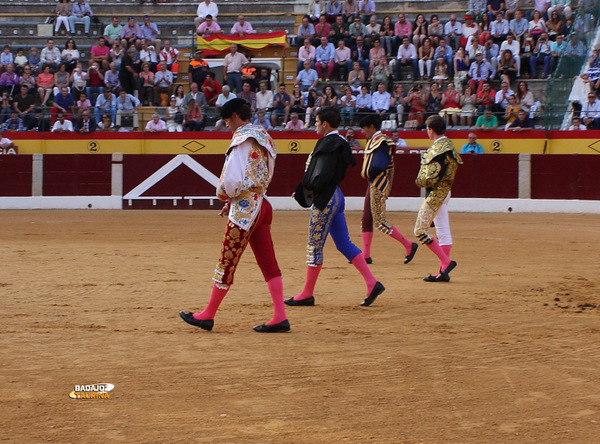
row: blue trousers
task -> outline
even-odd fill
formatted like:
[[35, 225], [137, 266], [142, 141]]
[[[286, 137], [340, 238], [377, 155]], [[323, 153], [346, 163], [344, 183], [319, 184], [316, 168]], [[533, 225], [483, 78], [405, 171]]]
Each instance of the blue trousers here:
[[330, 233], [337, 249], [346, 257], [348, 261], [352, 261], [362, 251], [350, 240], [344, 212], [345, 204], [345, 200], [341, 191], [338, 186], [333, 196], [323, 211], [313, 206], [311, 209], [311, 217], [309, 223], [309, 231], [307, 249], [307, 265], [319, 265], [323, 264], [323, 250], [328, 236]]
[[227, 73], [227, 83], [230, 89], [231, 93], [240, 93], [242, 90], [242, 76], [241, 72], [229, 72], [231, 73]]

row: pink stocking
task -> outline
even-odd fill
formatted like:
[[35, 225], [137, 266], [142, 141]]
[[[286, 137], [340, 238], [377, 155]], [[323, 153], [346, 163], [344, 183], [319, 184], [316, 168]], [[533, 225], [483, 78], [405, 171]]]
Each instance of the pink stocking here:
[[425, 245], [440, 259], [441, 264], [441, 268], [442, 270], [446, 268], [450, 263], [450, 259], [449, 258], [444, 251], [440, 246], [436, 238], [430, 243]]
[[392, 226], [392, 231], [390, 234], [390, 236], [400, 242], [406, 249], [406, 255], [409, 255], [411, 251], [412, 246], [412, 242], [405, 238], [399, 231], [395, 226]]
[[293, 298], [295, 300], [301, 300], [306, 299], [314, 295], [314, 290], [322, 265], [318, 265], [314, 267], [308, 265], [307, 269], [305, 285], [301, 293]]
[[377, 282], [377, 281], [370, 270], [362, 254], [358, 254], [351, 262], [354, 267], [359, 271], [363, 278], [367, 287], [367, 294], [368, 296]]
[[214, 319], [216, 313], [221, 303], [229, 290], [229, 288], [224, 290], [218, 288], [216, 282], [213, 286], [209, 302], [205, 309], [200, 313], [196, 313], [192, 316], [196, 319], [205, 320], [210, 320]]
[[281, 277], [277, 277], [268, 281], [267, 283], [272, 300], [273, 304], [274, 312], [273, 318], [267, 322], [267, 325], [277, 324], [287, 319], [285, 311], [285, 307], [283, 295], [283, 283]]

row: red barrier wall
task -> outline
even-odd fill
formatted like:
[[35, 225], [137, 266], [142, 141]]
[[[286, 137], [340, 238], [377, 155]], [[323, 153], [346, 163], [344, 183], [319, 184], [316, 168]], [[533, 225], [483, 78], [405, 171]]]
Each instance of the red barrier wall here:
[[43, 161], [43, 193], [46, 196], [102, 196], [111, 194], [111, 175], [112, 155], [46, 155]]
[[471, 198], [518, 198], [518, 155], [512, 154], [508, 154], [492, 156], [484, 155], [472, 155], [462, 155], [463, 165], [459, 167], [455, 181], [452, 190], [452, 197]]
[[20, 197], [31, 196], [32, 192], [32, 155], [16, 155], [12, 156], [0, 156], [0, 196], [13, 196]]
[[536, 199], [567, 199], [600, 200], [600, 157], [593, 155], [575, 155], [532, 156], [531, 166], [532, 170], [531, 179], [531, 198]]
[[[600, 169], [600, 155], [531, 155], [531, 199], [563, 199], [600, 200], [600, 190], [598, 176]], [[43, 196], [111, 196], [113, 162], [111, 155], [43, 155]], [[474, 198], [517, 198], [519, 194], [519, 156], [511, 154], [498, 155], [463, 155], [464, 163], [459, 169], [453, 191], [453, 197]], [[184, 165], [179, 165], [164, 178], [140, 194], [140, 202], [149, 197], [172, 196], [178, 198], [185, 197], [214, 196], [214, 186]], [[0, 196], [29, 197], [32, 191], [32, 155], [0, 156]], [[135, 155], [123, 155], [123, 191], [126, 195], [176, 156], [173, 155]], [[275, 177], [268, 191], [271, 196], [290, 196], [302, 177], [307, 155], [300, 154], [278, 155]], [[419, 197], [420, 191], [413, 183], [418, 170], [420, 158], [419, 154], [401, 154], [395, 156], [396, 170], [391, 197]], [[342, 189], [347, 196], [363, 196], [366, 188], [366, 183], [360, 176], [361, 155], [355, 155], [357, 165], [348, 169], [346, 178], [342, 184]], [[224, 155], [189, 155], [215, 176], [219, 176], [224, 160]], [[144, 204], [138, 202], [130, 206], [127, 199], [123, 206], [129, 208], [173, 208], [173, 201]], [[210, 200], [196, 200], [177, 205], [197, 209], [210, 207]]]

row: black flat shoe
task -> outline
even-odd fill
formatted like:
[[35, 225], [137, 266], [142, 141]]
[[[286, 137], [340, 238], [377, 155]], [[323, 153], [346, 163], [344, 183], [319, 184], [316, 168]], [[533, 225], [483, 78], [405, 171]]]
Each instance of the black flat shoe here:
[[187, 323], [194, 326], [199, 327], [204, 330], [211, 331], [214, 325], [214, 320], [200, 320], [193, 317], [193, 313], [181, 311], [179, 314], [182, 319]]
[[289, 306], [314, 306], [315, 304], [315, 300], [313, 296], [310, 297], [305, 299], [296, 300], [293, 298], [291, 298], [284, 300], [284, 303]]
[[385, 287], [379, 282], [376, 283], [376, 284], [369, 295], [360, 305], [363, 306], [369, 306], [376, 300], [379, 295], [385, 291]]
[[434, 276], [430, 275], [422, 279], [426, 282], [450, 282], [450, 276], [448, 275], [440, 274], [436, 276]]
[[253, 327], [254, 331], [261, 333], [277, 333], [286, 332], [290, 331], [290, 325], [287, 319], [279, 323], [270, 325], [266, 324], [259, 325]]
[[411, 249], [410, 253], [406, 256], [404, 260], [404, 264], [407, 264], [412, 261], [416, 252], [418, 248], [418, 244], [416, 243], [412, 243]]
[[441, 274], [446, 276], [457, 266], [457, 262], [453, 261], [452, 260], [446, 269], [442, 270], [441, 269]]

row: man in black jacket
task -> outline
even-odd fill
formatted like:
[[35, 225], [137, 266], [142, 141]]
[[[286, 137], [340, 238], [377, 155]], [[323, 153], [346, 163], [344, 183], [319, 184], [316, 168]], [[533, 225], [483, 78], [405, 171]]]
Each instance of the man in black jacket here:
[[314, 288], [323, 263], [323, 250], [327, 236], [330, 234], [337, 248], [356, 268], [364, 278], [367, 287], [366, 298], [360, 305], [369, 306], [386, 289], [372, 274], [359, 248], [351, 242], [344, 213], [345, 200], [339, 186], [344, 177], [348, 165], [356, 165], [348, 143], [337, 131], [341, 120], [339, 109], [331, 107], [321, 107], [316, 115], [316, 129], [318, 134], [326, 136], [318, 141], [307, 162], [304, 178], [297, 188], [294, 197], [301, 206], [311, 208], [307, 249], [307, 275], [305, 285], [301, 293], [285, 301], [289, 306], [314, 306]]
[[91, 133], [96, 131], [97, 127], [95, 120], [90, 118], [90, 112], [90, 110], [83, 111], [82, 116], [77, 120], [75, 124], [74, 131], [82, 134], [86, 134]]

